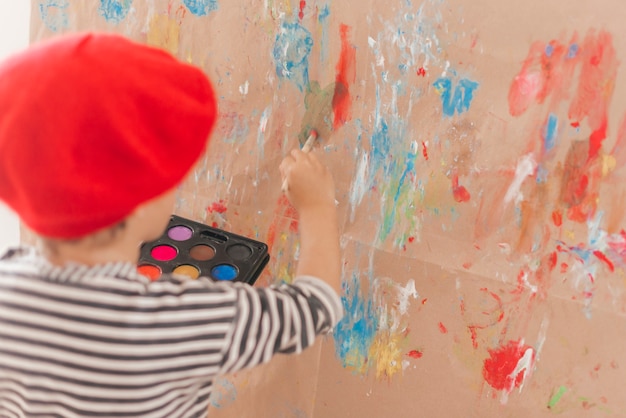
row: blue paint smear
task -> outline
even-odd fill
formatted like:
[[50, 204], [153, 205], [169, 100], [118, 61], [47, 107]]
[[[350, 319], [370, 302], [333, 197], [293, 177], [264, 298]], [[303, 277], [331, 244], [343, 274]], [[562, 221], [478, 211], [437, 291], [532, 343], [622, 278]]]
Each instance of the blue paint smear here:
[[237, 390], [234, 384], [228, 380], [224, 378], [217, 378], [214, 383], [213, 388], [209, 400], [210, 404], [214, 407], [218, 408], [222, 408], [230, 405], [236, 401], [237, 395]]
[[206, 15], [211, 12], [218, 9], [218, 4], [217, 0], [183, 0], [184, 5], [189, 9], [191, 13], [198, 16], [202, 16]]
[[544, 146], [547, 151], [551, 150], [554, 146], [557, 133], [558, 123], [558, 119], [556, 115], [551, 113], [549, 116], [543, 131]]
[[290, 23], [284, 22], [276, 38], [273, 50], [273, 56], [275, 63], [276, 72], [279, 77], [287, 79], [293, 82], [302, 91], [309, 86], [308, 63], [308, 58], [313, 45], [313, 40], [310, 32], [298, 23]]
[[[381, 226], [379, 240], [384, 241], [390, 233], [397, 221], [396, 217], [398, 202], [404, 188], [407, 177], [411, 173], [415, 174], [415, 161], [417, 157], [416, 153], [407, 152], [405, 155], [404, 170], [399, 180], [393, 199], [392, 208], [389, 214], [383, 217], [383, 221]], [[395, 168], [395, 162], [391, 164]]]
[[454, 94], [452, 94], [452, 82], [450, 78], [442, 78], [437, 79], [433, 85], [438, 91], [441, 97], [444, 117], [451, 117], [456, 112], [460, 114], [468, 110], [472, 101], [474, 92], [478, 87], [479, 83], [466, 79], [461, 79], [454, 90]]
[[387, 123], [384, 119], [381, 118], [380, 123], [371, 137], [370, 163], [369, 182], [370, 187], [374, 185], [377, 173], [382, 170], [384, 177], [387, 178], [393, 164], [389, 157], [390, 157], [391, 147], [390, 143], [389, 130]]
[[320, 9], [318, 15], [318, 21], [322, 28], [322, 33], [320, 47], [320, 61], [325, 62], [328, 56], [329, 22], [328, 18], [330, 14], [330, 10], [328, 4], [324, 4]]
[[544, 165], [539, 165], [537, 168], [536, 179], [536, 183], [539, 184], [543, 184], [547, 183], [549, 172]]
[[68, 15], [66, 10], [69, 6], [68, 0], [47, 0], [39, 3], [39, 10], [42, 21], [47, 28], [54, 32], [64, 29], [68, 27]]
[[109, 22], [117, 24], [121, 22], [127, 15], [129, 11], [132, 4], [132, 0], [100, 0], [99, 14], [105, 18]]
[[357, 274], [353, 274], [350, 283], [343, 282], [342, 286], [344, 291], [341, 299], [345, 314], [335, 328], [334, 335], [336, 354], [342, 362], [343, 366], [361, 370], [367, 365], [369, 351], [375, 337], [378, 326], [378, 321], [372, 299], [361, 294], [360, 281]]
[[382, 169], [382, 170], [386, 179], [388, 177], [390, 165], [389, 160], [391, 153], [391, 146], [389, 134], [389, 129], [386, 121], [381, 115], [381, 105], [380, 86], [376, 85], [376, 105], [375, 112], [376, 118], [374, 131], [371, 138], [370, 155], [370, 175], [369, 182], [370, 186], [374, 184], [374, 179], [378, 171]]
[[545, 49], [545, 53], [547, 57], [551, 57], [554, 51], [554, 49], [553, 45], [549, 44], [550, 45], [547, 45]]
[[578, 45], [576, 44], [571, 44], [568, 50], [567, 58], [570, 59], [574, 58], [577, 56], [579, 49]]

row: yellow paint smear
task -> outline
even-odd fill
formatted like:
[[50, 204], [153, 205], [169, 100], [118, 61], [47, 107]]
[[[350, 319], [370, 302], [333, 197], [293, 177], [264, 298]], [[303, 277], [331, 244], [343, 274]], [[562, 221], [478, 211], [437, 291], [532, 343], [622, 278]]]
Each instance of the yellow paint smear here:
[[149, 23], [149, 29], [147, 35], [147, 44], [164, 49], [174, 55], [178, 54], [180, 31], [180, 25], [176, 20], [164, 15], [154, 15]]

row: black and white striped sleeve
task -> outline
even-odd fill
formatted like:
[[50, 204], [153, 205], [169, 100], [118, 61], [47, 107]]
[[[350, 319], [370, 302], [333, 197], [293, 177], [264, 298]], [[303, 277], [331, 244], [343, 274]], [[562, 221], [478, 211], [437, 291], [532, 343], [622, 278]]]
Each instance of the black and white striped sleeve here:
[[314, 343], [316, 336], [331, 331], [341, 318], [343, 314], [341, 302], [337, 294], [328, 284], [317, 278], [306, 276], [297, 278], [292, 285], [282, 285], [278, 287], [256, 288], [245, 285], [237, 286], [238, 298], [234, 325], [227, 339], [221, 373], [228, 373], [262, 364], [269, 361], [275, 353], [298, 353]]

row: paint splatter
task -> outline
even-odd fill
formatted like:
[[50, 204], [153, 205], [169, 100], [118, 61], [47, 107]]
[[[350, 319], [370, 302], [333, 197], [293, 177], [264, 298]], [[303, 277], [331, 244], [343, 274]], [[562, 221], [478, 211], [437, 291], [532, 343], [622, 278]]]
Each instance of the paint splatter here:
[[183, 0], [184, 5], [189, 9], [191, 13], [197, 16], [204, 16], [213, 11], [218, 9], [218, 4], [217, 0]]
[[298, 16], [301, 21], [304, 17], [304, 10], [306, 6], [306, 1], [304, 0], [300, 0], [299, 5], [299, 11]]
[[268, 249], [271, 251], [275, 242], [277, 231], [281, 230], [285, 222], [287, 222], [289, 226], [289, 230], [293, 233], [297, 233], [299, 224], [298, 219], [297, 212], [290, 202], [285, 194], [282, 194], [277, 203], [277, 206], [274, 214], [274, 218], [269, 228], [267, 236], [267, 241]]
[[451, 117], [456, 113], [461, 114], [469, 109], [474, 96], [474, 92], [480, 86], [477, 82], [466, 79], [460, 79], [453, 92], [451, 77], [441, 77], [433, 85], [441, 98], [444, 117]]
[[399, 285], [390, 279], [378, 279], [371, 281], [371, 292], [361, 293], [358, 276], [354, 274], [352, 280], [343, 284], [345, 295], [342, 300], [346, 314], [335, 329], [336, 353], [346, 368], [360, 374], [366, 374], [373, 368], [377, 379], [390, 379], [409, 365], [403, 358], [408, 340], [408, 324], [410, 301], [419, 297], [415, 289], [415, 283], [412, 279], [404, 286]]
[[426, 142], [424, 141], [422, 141], [422, 154], [425, 160], [428, 161], [429, 157], [428, 150], [428, 146]]
[[209, 206], [207, 208], [207, 212], [212, 213], [219, 213], [221, 214], [226, 212], [227, 211], [227, 207], [225, 201], [220, 199], [219, 201], [215, 202], [214, 202]]
[[551, 113], [548, 118], [544, 126], [543, 136], [544, 142], [544, 150], [549, 151], [554, 148], [557, 135], [558, 123], [558, 119], [555, 114]]
[[156, 14], [149, 20], [149, 28], [146, 37], [147, 44], [167, 50], [174, 55], [178, 53], [180, 33], [180, 24], [176, 18], [172, 18], [167, 15], [160, 14]]
[[424, 67], [420, 67], [417, 71], [418, 72], [416, 72], [418, 76], [425, 77], [426, 75], [426, 71]]
[[330, 9], [328, 4], [325, 4], [319, 8], [318, 17], [318, 21], [321, 26], [322, 30], [321, 38], [320, 43], [320, 62], [323, 63], [327, 60], [328, 51], [329, 27], [329, 23]]
[[410, 304], [410, 299], [417, 299], [419, 295], [416, 290], [414, 280], [410, 280], [404, 287], [399, 285], [389, 278], [374, 280], [374, 305], [380, 308], [379, 313], [378, 328], [370, 352], [371, 363], [375, 370], [377, 379], [385, 378], [390, 379], [397, 373], [409, 365], [403, 359], [402, 354], [408, 342], [408, 311]]
[[309, 85], [308, 60], [313, 44], [313, 39], [310, 32], [298, 23], [292, 23], [284, 22], [281, 27], [276, 37], [273, 49], [273, 56], [277, 75], [281, 78], [287, 79], [291, 81], [303, 92]]
[[[578, 134], [585, 121], [589, 132], [587, 141], [576, 140], [572, 142], [564, 163], [565, 171], [562, 177], [559, 204], [566, 208], [567, 219], [582, 223], [594, 216], [599, 188], [599, 178], [602, 172], [595, 163], [607, 133], [609, 105], [614, 89], [618, 63], [611, 35], [604, 31], [589, 30], [581, 43], [576, 33], [566, 42], [554, 40], [547, 43], [535, 42], [531, 47], [522, 67], [510, 86], [508, 99], [510, 115], [521, 116], [534, 104], [548, 103], [548, 112], [541, 133], [543, 150], [548, 151], [555, 147], [558, 136], [559, 117], [556, 110], [568, 104], [567, 117], [571, 126], [575, 127]], [[544, 166], [545, 161], [539, 161], [539, 166]]]
[[406, 354], [408, 356], [414, 359], [419, 359], [423, 357], [423, 352], [420, 350], [412, 350]]
[[361, 285], [358, 275], [354, 274], [351, 280], [343, 282], [343, 290], [342, 303], [345, 314], [334, 330], [334, 338], [337, 357], [341, 360], [343, 367], [356, 373], [363, 374], [368, 370], [370, 349], [373, 344], [378, 326], [378, 315], [374, 306], [372, 297], [369, 293], [369, 289], [361, 292]]
[[341, 50], [340, 57], [336, 67], [337, 71], [335, 89], [332, 102], [334, 113], [333, 129], [337, 129], [351, 119], [351, 105], [350, 86], [354, 83], [356, 76], [356, 47], [351, 44], [349, 37], [351, 28], [344, 24], [340, 24]]
[[452, 190], [453, 196], [456, 201], [460, 203], [467, 202], [470, 200], [471, 196], [465, 187], [459, 184], [459, 180], [458, 175], [454, 175], [452, 179]]
[[68, 0], [47, 0], [39, 2], [39, 11], [41, 19], [47, 28], [54, 32], [67, 28], [69, 19], [67, 9], [69, 6]]
[[553, 391], [553, 393], [548, 402], [547, 407], [549, 409], [554, 409], [561, 399], [564, 396], [568, 389], [564, 386], [560, 386], [556, 391]]
[[223, 378], [217, 378], [214, 383], [212, 392], [209, 399], [210, 405], [216, 408], [223, 408], [228, 406], [232, 404], [236, 401], [237, 395], [237, 390], [235, 386], [232, 382], [227, 379]]
[[438, 325], [439, 331], [443, 334], [447, 334], [448, 332], [447, 328], [445, 326], [442, 322], [439, 322]]
[[132, 0], [100, 0], [99, 14], [107, 20], [108, 22], [116, 24], [120, 23], [121, 21], [125, 19], [130, 9], [132, 4]]
[[527, 375], [531, 373], [534, 360], [534, 352], [533, 348], [525, 344], [521, 341], [509, 341], [507, 344], [497, 348], [488, 350], [490, 356], [484, 361], [483, 372], [483, 376], [488, 384], [495, 389], [504, 391], [510, 393], [513, 389], [522, 385]]

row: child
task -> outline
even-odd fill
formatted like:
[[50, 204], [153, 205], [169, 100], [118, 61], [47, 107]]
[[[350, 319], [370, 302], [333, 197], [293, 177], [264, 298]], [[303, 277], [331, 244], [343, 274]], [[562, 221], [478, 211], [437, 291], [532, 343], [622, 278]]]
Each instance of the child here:
[[260, 289], [238, 283], [216, 283], [207, 278], [192, 280], [174, 276], [152, 282], [135, 271], [141, 242], [155, 239], [163, 233], [174, 206], [174, 191], [205, 149], [217, 112], [212, 86], [201, 71], [160, 51], [111, 34], [74, 34], [43, 42], [6, 61], [0, 68], [0, 198], [19, 214], [23, 223], [38, 236], [38, 248], [21, 247], [8, 251], [0, 260], [0, 417], [65, 416], [197, 417], [206, 415], [214, 377], [267, 362], [275, 353], [298, 353], [313, 343], [316, 335], [327, 333], [340, 320], [340, 259], [333, 179], [314, 154], [294, 150], [279, 166], [290, 187], [286, 194], [299, 214], [301, 248], [294, 284]]

